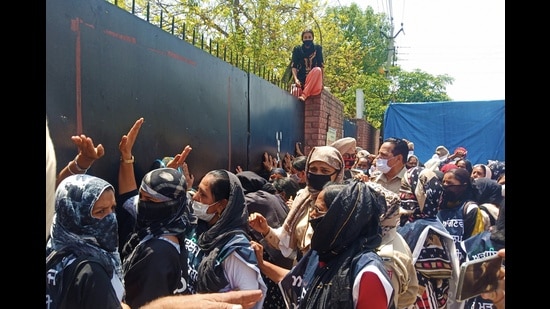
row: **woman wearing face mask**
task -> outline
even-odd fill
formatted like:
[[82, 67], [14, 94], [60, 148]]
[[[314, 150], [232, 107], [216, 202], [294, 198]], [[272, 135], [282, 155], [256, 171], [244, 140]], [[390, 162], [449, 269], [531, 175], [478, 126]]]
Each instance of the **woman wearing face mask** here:
[[314, 205], [315, 200], [325, 184], [329, 182], [335, 182], [339, 183], [343, 182], [344, 172], [344, 162], [342, 156], [338, 150], [331, 146], [318, 146], [312, 148], [308, 156], [305, 170], [307, 177], [307, 184], [305, 190], [294, 199], [289, 213], [282, 227], [275, 229], [270, 227], [265, 217], [258, 213], [251, 214], [249, 218], [249, 224], [255, 231], [260, 232], [272, 247], [281, 250], [281, 253], [286, 257], [298, 259], [309, 250], [313, 231], [309, 223], [309, 217], [308, 212]]
[[[479, 207], [474, 198], [474, 188], [471, 181], [470, 175], [466, 169], [456, 168], [446, 172], [443, 177], [442, 184], [444, 189], [439, 211], [437, 215], [447, 230], [453, 237], [457, 249], [460, 242], [474, 235], [487, 230], [489, 226], [487, 223], [488, 217]], [[457, 251], [459, 257], [460, 263], [464, 262], [465, 258], [461, 253]]]
[[209, 172], [202, 178], [197, 191], [193, 196], [192, 206], [194, 215], [199, 218], [194, 235], [190, 235], [186, 240], [186, 246], [189, 256], [189, 265], [190, 289], [192, 293], [201, 293], [224, 292], [235, 290], [254, 290], [261, 289], [263, 293], [262, 299], [255, 304], [254, 308], [262, 308], [267, 289], [257, 265], [257, 260], [250, 243], [250, 239], [247, 233], [247, 223], [248, 213], [242, 186], [237, 176], [226, 170], [214, 170]]
[[382, 259], [376, 252], [381, 243], [380, 215], [385, 212], [386, 204], [384, 197], [376, 192], [364, 182], [353, 181], [347, 185], [331, 184], [324, 187], [310, 212], [311, 224], [315, 230], [311, 243], [311, 249], [290, 271], [279, 267], [261, 259], [263, 247], [258, 243], [253, 243], [262, 271], [279, 284], [285, 293], [288, 308], [369, 308], [378, 309], [395, 308], [392, 285]]
[[177, 294], [188, 294], [187, 252], [184, 246], [185, 236], [193, 227], [191, 220], [195, 219], [189, 215], [187, 188], [186, 180], [182, 173], [172, 168], [159, 168], [149, 172], [144, 176], [139, 189], [139, 199], [136, 210], [137, 215], [135, 229], [124, 249], [125, 257], [123, 265], [126, 293], [126, 302], [133, 308], [138, 308], [159, 297]]
[[402, 235], [413, 254], [413, 259], [417, 280], [420, 286], [413, 306], [408, 308], [441, 308], [458, 309], [462, 307], [461, 303], [456, 302], [454, 294], [458, 278], [459, 266], [458, 256], [453, 253], [457, 250], [452, 236], [437, 217], [438, 209], [443, 191], [442, 183], [432, 169], [420, 167], [413, 167], [407, 171], [401, 185], [400, 194], [401, 212], [407, 214], [402, 216], [403, 224], [397, 231]]
[[322, 50], [322, 46], [313, 43], [314, 38], [314, 34], [311, 29], [307, 29], [302, 32], [301, 37], [303, 44], [301, 45], [295, 46], [292, 52], [292, 61], [291, 66], [292, 70], [292, 74], [297, 91], [292, 94], [298, 96], [299, 100], [304, 101], [310, 96], [320, 94], [323, 88], [323, 71], [324, 63]]
[[46, 246], [46, 308], [128, 308], [122, 301], [124, 293], [121, 264], [118, 248], [117, 220], [114, 211], [116, 205], [114, 188], [105, 180], [85, 174], [80, 174], [67, 177], [58, 185], [55, 194], [55, 213], [51, 228], [51, 236]]

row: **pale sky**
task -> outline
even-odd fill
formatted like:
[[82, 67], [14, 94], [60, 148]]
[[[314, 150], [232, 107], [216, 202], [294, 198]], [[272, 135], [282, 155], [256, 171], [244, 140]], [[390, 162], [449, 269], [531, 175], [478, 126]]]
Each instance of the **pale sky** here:
[[384, 12], [393, 16], [394, 32], [395, 37], [403, 22], [403, 31], [396, 36], [395, 43], [397, 50], [397, 64], [407, 71], [411, 71], [417, 68], [432, 75], [447, 74], [455, 79], [453, 85], [447, 86], [447, 94], [455, 101], [505, 100], [505, 13], [503, 0], [353, 0], [327, 0], [329, 4], [346, 6], [354, 2], [364, 9], [369, 5], [377, 12]]

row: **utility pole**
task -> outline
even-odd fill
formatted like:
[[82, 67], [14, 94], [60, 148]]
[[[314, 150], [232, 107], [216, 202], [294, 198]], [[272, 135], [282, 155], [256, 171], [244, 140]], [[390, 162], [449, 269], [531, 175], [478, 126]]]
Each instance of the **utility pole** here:
[[386, 77], [389, 77], [390, 68], [394, 65], [395, 55], [395, 51], [394, 40], [402, 31], [404, 35], [403, 23], [401, 23], [401, 27], [399, 31], [394, 35], [393, 34], [394, 30], [393, 19], [392, 7], [391, 0], [389, 0], [390, 20], [390, 35], [385, 34], [380, 28], [380, 32], [382, 36], [383, 35], [386, 39], [389, 39], [388, 54], [386, 65], [385, 69]]

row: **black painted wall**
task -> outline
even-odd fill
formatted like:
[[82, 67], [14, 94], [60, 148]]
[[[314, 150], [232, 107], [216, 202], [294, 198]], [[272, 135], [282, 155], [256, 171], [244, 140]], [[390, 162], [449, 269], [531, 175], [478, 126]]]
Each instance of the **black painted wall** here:
[[237, 165], [249, 170], [260, 171], [263, 151], [276, 156], [279, 149], [282, 157], [286, 152], [294, 153], [294, 142], [303, 141], [304, 105], [284, 90], [253, 74], [246, 72], [103, 0], [47, 0], [46, 8], [46, 114], [56, 151], [59, 171], [78, 151], [70, 139], [72, 135], [84, 133], [105, 147], [106, 155], [94, 164], [88, 173], [104, 178], [116, 186], [120, 153], [117, 148], [120, 139], [140, 116], [146, 119], [134, 147], [136, 175], [139, 181], [155, 159], [177, 154], [188, 144], [194, 148], [187, 160], [196, 185], [208, 170], [223, 168], [234, 172]]

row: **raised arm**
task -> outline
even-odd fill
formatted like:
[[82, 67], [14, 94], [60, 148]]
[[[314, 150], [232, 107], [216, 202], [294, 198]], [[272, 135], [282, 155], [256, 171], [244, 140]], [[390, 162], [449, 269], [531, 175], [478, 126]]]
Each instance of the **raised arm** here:
[[62, 180], [71, 175], [77, 174], [81, 174], [86, 173], [93, 163], [104, 155], [104, 148], [101, 143], [95, 146], [92, 139], [83, 134], [71, 136], [71, 139], [78, 149], [78, 153], [75, 158], [68, 163], [59, 173], [56, 180], [56, 187]]
[[258, 262], [258, 266], [263, 274], [273, 281], [277, 283], [281, 281], [290, 271], [290, 270], [264, 260], [263, 257], [263, 246], [259, 243], [251, 240], [251, 245], [255, 252]]
[[135, 177], [134, 166], [134, 157], [132, 153], [132, 149], [140, 129], [144, 121], [143, 117], [135, 121], [134, 125], [131, 128], [126, 135], [123, 135], [119, 144], [119, 150], [121, 154], [120, 161], [118, 179], [118, 194], [121, 195], [131, 191], [137, 189], [137, 185]]
[[180, 154], [177, 154], [171, 161], [170, 160], [166, 166], [172, 168], [177, 169], [180, 167], [182, 168], [182, 172], [186, 178], [188, 189], [192, 188], [194, 183], [194, 175], [189, 172], [188, 166], [186, 162], [185, 162], [188, 156], [192, 149], [192, 147], [188, 145], [186, 145]]

